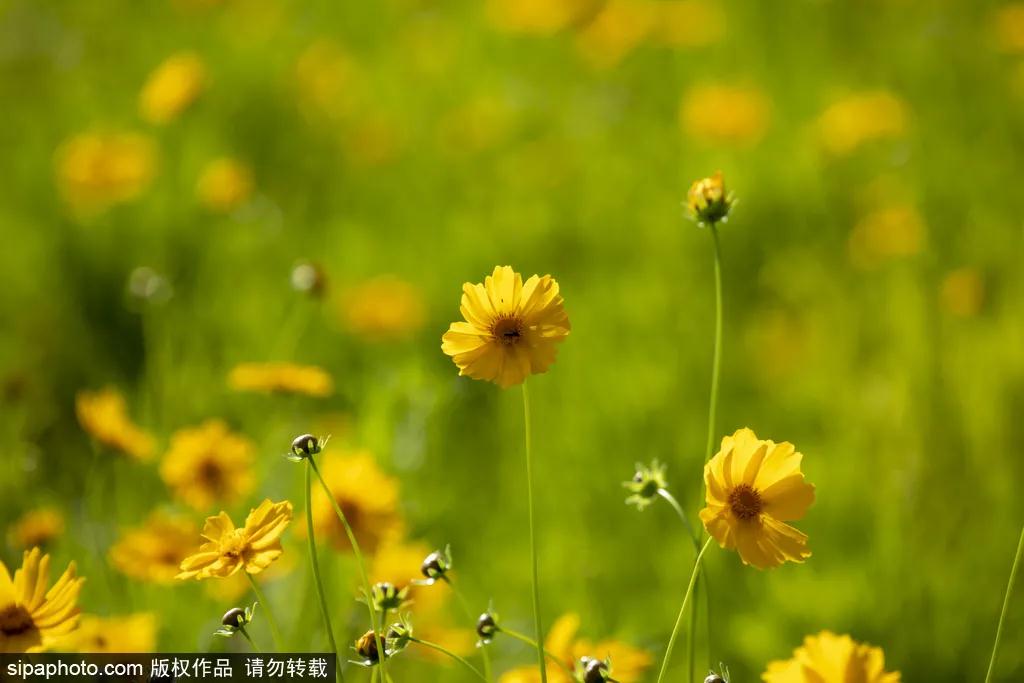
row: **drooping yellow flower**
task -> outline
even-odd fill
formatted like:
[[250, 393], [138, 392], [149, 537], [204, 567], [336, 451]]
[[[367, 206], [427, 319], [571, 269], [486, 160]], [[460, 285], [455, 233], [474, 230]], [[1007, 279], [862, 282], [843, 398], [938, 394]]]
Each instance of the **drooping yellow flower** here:
[[[398, 508], [399, 496], [398, 482], [381, 470], [372, 454], [366, 451], [358, 451], [325, 459], [321, 471], [328, 488], [345, 515], [363, 552], [372, 554], [381, 546], [401, 537], [404, 525]], [[322, 487], [313, 490], [312, 507], [315, 531], [318, 540], [329, 539], [339, 550], [350, 551], [351, 547], [344, 529]], [[304, 526], [298, 533], [304, 533]]]
[[340, 303], [340, 312], [346, 327], [357, 335], [372, 341], [404, 338], [421, 329], [425, 321], [425, 306], [421, 292], [412, 284], [393, 276], [383, 274], [345, 291]]
[[197, 183], [196, 191], [200, 203], [212, 212], [227, 213], [241, 205], [252, 195], [253, 181], [251, 169], [246, 165], [235, 159], [225, 157], [213, 160], [204, 167]]
[[150, 74], [140, 93], [139, 100], [139, 108], [141, 116], [150, 123], [165, 124], [175, 119], [196, 100], [205, 87], [207, 78], [206, 68], [200, 57], [192, 52], [180, 52], [170, 56]]
[[598, 0], [487, 0], [486, 9], [487, 18], [494, 27], [500, 30], [512, 33], [541, 34], [551, 34], [566, 28], [589, 14]]
[[654, 26], [657, 19], [657, 4], [644, 0], [609, 0], [598, 13], [577, 35], [576, 46], [582, 57], [590, 64], [598, 68], [609, 68], [617, 64], [643, 42]]
[[550, 275], [532, 276], [524, 283], [521, 275], [508, 266], [497, 266], [482, 284], [464, 283], [460, 309], [465, 321], [452, 323], [442, 340], [442, 351], [452, 357], [462, 375], [493, 382], [504, 388], [520, 384], [531, 374], [545, 373], [555, 360], [558, 346], [570, 333], [571, 327], [557, 283]]
[[839, 100], [827, 108], [817, 120], [818, 133], [823, 147], [833, 155], [848, 155], [862, 145], [877, 140], [898, 138], [906, 132], [908, 115], [905, 104], [892, 94], [884, 91], [876, 91], [856, 94]]
[[762, 138], [770, 122], [771, 102], [760, 89], [722, 84], [707, 84], [693, 87], [683, 97], [679, 110], [680, 124], [684, 132], [696, 141], [712, 144], [736, 144], [743, 145], [756, 143]]
[[180, 429], [171, 438], [170, 447], [160, 466], [160, 476], [177, 497], [197, 510], [207, 510], [216, 503], [234, 503], [253, 490], [254, 478], [252, 467], [254, 446], [247, 438], [231, 432], [226, 424], [219, 420], [209, 420], [197, 427]]
[[8, 531], [8, 540], [14, 546], [20, 549], [25, 549], [37, 546], [45, 546], [64, 533], [65, 526], [64, 517], [60, 510], [55, 507], [47, 506], [28, 511], [12, 524]]
[[792, 658], [788, 660], [771, 662], [761, 679], [766, 683], [900, 683], [900, 672], [885, 672], [884, 652], [879, 648], [856, 642], [849, 635], [838, 636], [828, 631], [824, 631], [815, 636], [807, 636], [802, 646], [796, 649]]
[[1016, 2], [1004, 5], [995, 11], [992, 22], [996, 45], [1003, 51], [1013, 53], [1019, 53], [1024, 52], [1024, 3]]
[[116, 132], [96, 132], [77, 135], [64, 143], [56, 152], [56, 173], [58, 186], [63, 197], [76, 210], [85, 213], [100, 212], [114, 205], [133, 200], [149, 186], [155, 173], [157, 155], [155, 147], [150, 139], [134, 133]]
[[110, 551], [109, 555], [111, 563], [118, 571], [137, 580], [161, 584], [171, 584], [178, 573], [180, 564], [191, 553], [198, 530], [197, 525], [187, 518], [170, 516], [159, 511], [149, 516], [143, 525], [125, 530]]
[[222, 511], [216, 516], [207, 518], [202, 534], [206, 540], [194, 554], [186, 558], [180, 565], [179, 579], [204, 579], [214, 577], [229, 577], [243, 569], [250, 574], [260, 573], [283, 553], [280, 539], [292, 518], [293, 512], [292, 504], [288, 501], [274, 503], [266, 499], [250, 512], [243, 527], [236, 528], [227, 513]]
[[76, 412], [79, 423], [91, 437], [104, 446], [140, 461], [148, 461], [153, 457], [155, 450], [155, 442], [153, 437], [135, 425], [128, 416], [125, 398], [116, 390], [110, 386], [98, 391], [80, 391], [76, 396]]
[[303, 365], [285, 362], [269, 362], [267, 363], [243, 363], [234, 367], [229, 374], [228, 383], [231, 388], [238, 391], [249, 391], [263, 393], [301, 394], [313, 397], [325, 397], [330, 395], [334, 388], [332, 377], [327, 371], [317, 366]]
[[942, 280], [940, 292], [940, 299], [943, 309], [953, 315], [960, 317], [971, 317], [977, 315], [983, 308], [985, 301], [985, 280], [982, 273], [978, 269], [971, 267], [962, 267], [949, 272]]
[[82, 615], [78, 629], [66, 636], [59, 644], [61, 650], [85, 653], [146, 653], [153, 652], [156, 645], [157, 619], [155, 613], [139, 613], [122, 616], [104, 617], [92, 615]]
[[916, 255], [923, 249], [926, 239], [927, 229], [923, 218], [914, 206], [907, 204], [900, 204], [876, 209], [861, 218], [850, 233], [848, 244], [850, 260], [855, 265], [862, 268], [872, 268], [892, 259]]
[[73, 561], [54, 585], [48, 591], [50, 556], [43, 554], [38, 547], [24, 552], [21, 568], [16, 571], [12, 580], [6, 565], [0, 560], [0, 653], [38, 652], [52, 646], [78, 626], [78, 614], [77, 599], [84, 579], [77, 577]]
[[744, 428], [722, 439], [721, 450], [705, 465], [706, 505], [699, 515], [710, 535], [724, 548], [737, 550], [743, 563], [762, 569], [776, 567], [787, 561], [801, 562], [812, 554], [807, 547], [807, 536], [785, 522], [801, 519], [814, 499], [814, 486], [806, 483], [800, 467], [802, 456], [791, 443], [758, 439], [751, 429]]
[[[652, 663], [651, 655], [647, 652], [617, 640], [603, 640], [595, 643], [576, 637], [581, 621], [577, 614], [569, 613], [558, 618], [552, 626], [545, 640], [545, 650], [564, 664], [569, 670], [573, 670], [577, 661], [584, 656], [600, 659], [610, 658], [612, 665], [612, 674], [615, 680], [625, 683], [637, 683]], [[537, 666], [516, 668], [503, 674], [498, 683], [537, 683], [541, 677]], [[571, 683], [575, 680], [560, 667], [549, 662], [546, 665], [547, 680], [551, 683]]]

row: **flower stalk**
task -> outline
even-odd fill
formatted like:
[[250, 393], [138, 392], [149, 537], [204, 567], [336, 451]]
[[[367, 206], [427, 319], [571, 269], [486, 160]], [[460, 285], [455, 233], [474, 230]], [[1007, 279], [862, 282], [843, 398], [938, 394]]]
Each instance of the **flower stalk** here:
[[1005, 619], [1015, 584], [1018, 571], [1024, 551], [1024, 528], [1022, 528], [1021, 534], [1004, 597], [1003, 603], [998, 623], [992, 651], [984, 683], [991, 683], [992, 678], [1000, 647]]
[[321, 611], [331, 650], [336, 653], [336, 669], [339, 682], [344, 683], [344, 676], [341, 663], [342, 659], [337, 647], [330, 617], [330, 613], [325, 592], [323, 585], [319, 566], [312, 513], [311, 496], [311, 467], [307, 464], [304, 471], [305, 504], [306, 512], [307, 535], [311, 567], [318, 594]]
[[437, 644], [414, 637], [410, 636], [410, 641], [441, 653], [461, 664], [472, 672], [478, 678], [486, 683], [488, 680], [480, 671], [464, 658], [457, 654]]
[[277, 652], [285, 652], [284, 642], [277, 622], [262, 591], [251, 573], [245, 571], [245, 575], [249, 581], [257, 600], [263, 607], [263, 611], [266, 616], [272, 635]]
[[676, 621], [667, 646], [657, 680], [657, 683], [662, 683], [664, 679], [671, 657], [678, 634], [682, 624], [691, 595], [693, 592], [701, 564], [702, 557], [710, 545], [712, 539], [708, 538], [703, 545], [695, 560], [694, 565], [686, 592]]
[[524, 416], [525, 451], [527, 481], [528, 503], [529, 536], [531, 560], [532, 594], [538, 663], [542, 683], [547, 683], [547, 678], [543, 646], [542, 648], [543, 631], [540, 601], [538, 571], [538, 558], [534, 512], [532, 458], [530, 409], [529, 394], [526, 382], [522, 383], [522, 392]]

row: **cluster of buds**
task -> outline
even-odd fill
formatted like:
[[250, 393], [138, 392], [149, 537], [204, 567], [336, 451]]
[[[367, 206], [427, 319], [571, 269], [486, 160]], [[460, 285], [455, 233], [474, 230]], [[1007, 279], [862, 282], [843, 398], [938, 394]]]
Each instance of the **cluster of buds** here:
[[426, 578], [416, 580], [412, 583], [419, 585], [428, 586], [440, 581], [449, 581], [447, 575], [453, 566], [450, 545], [443, 550], [437, 550], [430, 553], [423, 561], [421, 565], [421, 574]]
[[409, 590], [409, 586], [399, 588], [388, 582], [378, 582], [372, 586], [369, 598], [371, 604], [375, 610], [386, 614], [388, 611], [400, 609], [406, 602]]
[[256, 606], [259, 602], [254, 602], [252, 606], [244, 608], [235, 607], [227, 611], [223, 616], [221, 622], [221, 627], [215, 633], [215, 635], [226, 637], [231, 637], [240, 632], [245, 636], [245, 628], [253, 619]]
[[667, 488], [666, 469], [658, 460], [654, 460], [649, 466], [640, 463], [636, 463], [636, 470], [632, 479], [622, 484], [630, 493], [626, 500], [627, 504], [635, 505], [639, 510], [643, 510], [658, 498], [662, 490]]
[[498, 616], [490, 606], [486, 611], [479, 616], [476, 626], [476, 633], [478, 637], [477, 647], [482, 647], [490, 644], [499, 630], [498, 623]]
[[701, 226], [713, 226], [718, 223], [726, 221], [735, 201], [733, 194], [727, 193], [721, 171], [717, 171], [713, 176], [695, 181], [689, 189], [687, 197], [687, 207], [691, 219]]
[[290, 452], [284, 455], [285, 458], [294, 462], [299, 462], [313, 457], [321, 452], [326, 445], [330, 437], [315, 437], [310, 434], [304, 434], [295, 438], [292, 442]]

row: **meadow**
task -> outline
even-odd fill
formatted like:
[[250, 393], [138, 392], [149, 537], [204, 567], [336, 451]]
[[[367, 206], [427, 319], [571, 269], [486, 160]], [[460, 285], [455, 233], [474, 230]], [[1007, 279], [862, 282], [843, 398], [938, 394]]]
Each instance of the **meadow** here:
[[[458, 321], [464, 283], [482, 283], [498, 266], [554, 278], [572, 329], [557, 333], [557, 361], [528, 377], [540, 615], [561, 664], [612, 653], [612, 676], [624, 683], [656, 680], [695, 563], [695, 543], [667, 499], [626, 505], [637, 464], [663, 463], [665, 482], [701, 542], [715, 324], [715, 238], [720, 246], [722, 297], [721, 367], [711, 456], [740, 428], [796, 447], [815, 500], [797, 522], [812, 555], [761, 570], [712, 540], [695, 593], [694, 672], [686, 674], [691, 623], [686, 617], [664, 681], [697, 680], [727, 664], [730, 683], [752, 682], [823, 630], [884, 650], [885, 669], [909, 681], [984, 681], [1024, 516], [1024, 316], [1024, 194], [1014, 189], [1024, 174], [1024, 3], [985, 0], [747, 3], [730, 0], [388, 0], [367, 3], [281, 0], [9, 1], [0, 3], [0, 531], [0, 560], [12, 575], [33, 546], [51, 555], [51, 585], [73, 561], [81, 578], [77, 627], [45, 646], [86, 651], [219, 651], [251, 647], [242, 637], [216, 637], [224, 612], [255, 601], [244, 575], [175, 578], [200, 545], [204, 520], [225, 511], [237, 526], [264, 500], [292, 503], [281, 546], [252, 577], [265, 594], [246, 633], [265, 651], [275, 648], [268, 610], [288, 651], [329, 648], [309, 555], [305, 497], [310, 455], [291, 450], [297, 435], [331, 436], [314, 460], [360, 545], [363, 564], [314, 475], [310, 508], [327, 608], [343, 659], [369, 627], [361, 574], [408, 589], [414, 634], [483, 667], [473, 626], [490, 604], [507, 630], [534, 637], [522, 391], [462, 375], [441, 337]], [[386, 661], [393, 682], [480, 680], [466, 666], [415, 641]], [[992, 681], [1024, 681], [1024, 591], [1009, 600]], [[536, 650], [501, 632], [487, 648], [498, 683], [539, 682]], [[689, 189], [721, 170], [728, 220], [702, 221]], [[411, 585], [428, 553], [451, 546], [452, 568], [435, 585]], [[22, 644], [0, 613], [0, 652]], [[345, 664], [345, 680], [368, 681], [377, 669]], [[560, 667], [547, 667], [551, 683], [570, 680]]]

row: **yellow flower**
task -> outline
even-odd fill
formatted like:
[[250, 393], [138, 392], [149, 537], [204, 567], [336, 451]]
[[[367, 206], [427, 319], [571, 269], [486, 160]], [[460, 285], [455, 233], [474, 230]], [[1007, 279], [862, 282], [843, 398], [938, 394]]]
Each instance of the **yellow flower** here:
[[719, 5], [701, 0], [670, 0], [654, 3], [657, 13], [651, 35], [652, 41], [671, 47], [700, 47], [712, 44], [721, 39], [725, 30], [725, 15]]
[[63, 534], [65, 525], [63, 515], [60, 510], [54, 507], [41, 507], [26, 513], [13, 523], [8, 531], [8, 537], [11, 544], [16, 547], [22, 549], [37, 546], [44, 546]]
[[179, 570], [180, 563], [190, 554], [198, 529], [192, 521], [183, 517], [174, 517], [157, 512], [150, 515], [143, 525], [125, 530], [110, 551], [109, 555], [111, 564], [120, 572], [135, 579], [160, 584], [172, 583]]
[[228, 384], [233, 390], [267, 393], [302, 394], [314, 397], [325, 397], [330, 395], [334, 389], [332, 377], [322, 368], [315, 366], [301, 365], [285, 362], [270, 362], [266, 363], [245, 363], [235, 366], [231, 371], [228, 378]]
[[[595, 643], [575, 637], [581, 624], [578, 614], [570, 613], [557, 618], [545, 639], [545, 650], [571, 670], [583, 655], [599, 659], [611, 658], [613, 678], [622, 683], [634, 683], [640, 680], [652, 661], [649, 653], [622, 642], [614, 640], [606, 640]], [[532, 666], [519, 668], [503, 673], [498, 683], [535, 683], [541, 679], [538, 667]], [[545, 667], [549, 683], [572, 683], [574, 679], [565, 673], [562, 668], [548, 662]]]
[[181, 52], [170, 56], [150, 74], [140, 93], [139, 106], [141, 116], [150, 123], [163, 124], [172, 121], [195, 101], [205, 87], [207, 77], [205, 65], [197, 54], [190, 52]]
[[763, 92], [755, 88], [732, 86], [720, 84], [694, 86], [684, 96], [680, 106], [680, 126], [692, 139], [712, 144], [753, 144], [762, 138], [769, 124], [771, 108], [770, 101]]
[[487, 0], [486, 11], [488, 20], [497, 28], [506, 32], [536, 34], [551, 34], [563, 29], [578, 21], [590, 13], [598, 0]]
[[371, 340], [395, 339], [406, 337], [422, 328], [425, 321], [425, 307], [422, 295], [415, 286], [394, 276], [384, 275], [367, 281], [347, 291], [341, 302], [341, 314], [347, 326], [352, 332]]
[[717, 223], [726, 220], [733, 204], [733, 197], [727, 193], [722, 172], [717, 170], [713, 176], [695, 181], [691, 186], [687, 195], [687, 206], [691, 218], [701, 225]]
[[252, 469], [254, 447], [249, 440], [230, 431], [225, 423], [219, 420], [209, 420], [197, 427], [180, 429], [172, 436], [170, 447], [160, 466], [160, 476], [177, 497], [197, 510], [206, 510], [217, 502], [231, 503], [236, 502], [251, 491], [254, 485], [254, 476]]
[[849, 635], [838, 636], [828, 631], [824, 631], [815, 636], [806, 636], [803, 645], [795, 650], [793, 659], [771, 662], [761, 679], [766, 683], [897, 683], [901, 680], [899, 672], [885, 672], [884, 653], [880, 648], [855, 642]]
[[219, 158], [207, 164], [202, 171], [198, 181], [196, 191], [200, 202], [208, 209], [215, 212], [224, 213], [231, 211], [245, 202], [251, 195], [253, 188], [253, 180], [250, 168], [237, 160], [229, 158]]
[[854, 265], [864, 268], [876, 267], [887, 260], [916, 255], [923, 249], [927, 230], [923, 219], [912, 205], [895, 205], [877, 209], [866, 215], [856, 224], [849, 237], [848, 244], [850, 260]]
[[[325, 459], [321, 471], [328, 488], [345, 515], [363, 552], [372, 554], [379, 547], [400, 537], [403, 530], [403, 520], [398, 510], [399, 490], [397, 481], [380, 470], [374, 457], [368, 451], [358, 451], [346, 455]], [[340, 550], [351, 550], [346, 533], [322, 487], [313, 490], [312, 509], [317, 540], [328, 539]]]
[[940, 298], [943, 308], [953, 315], [960, 317], [971, 317], [977, 315], [981, 310], [985, 302], [985, 281], [981, 272], [971, 267], [962, 267], [948, 273], [942, 280]]
[[618, 63], [643, 41], [654, 26], [657, 18], [657, 5], [643, 0], [612, 0], [605, 4], [591, 22], [579, 32], [576, 41], [576, 47], [586, 61], [597, 68], [609, 68]]
[[769, 440], [759, 440], [751, 429], [744, 428], [723, 439], [721, 449], [705, 466], [706, 506], [700, 513], [700, 517], [710, 535], [724, 548], [737, 550], [743, 563], [762, 569], [776, 567], [787, 561], [801, 562], [811, 554], [806, 545], [807, 536], [784, 522], [801, 519], [814, 499], [814, 486], [806, 483], [800, 467], [802, 456], [788, 441], [777, 444]]
[[817, 121], [818, 132], [823, 148], [835, 155], [845, 155], [854, 151], [863, 144], [878, 140], [896, 138], [904, 135], [907, 125], [907, 111], [903, 102], [888, 92], [877, 91], [856, 94], [837, 101], [826, 109]]
[[155, 450], [155, 442], [153, 437], [132, 423], [128, 416], [125, 399], [117, 390], [110, 386], [98, 391], [81, 391], [76, 396], [76, 412], [79, 423], [90, 436], [102, 445], [141, 461], [148, 461], [153, 457]]
[[1004, 51], [1014, 53], [1024, 52], [1024, 3], [1011, 3], [998, 8], [993, 17], [993, 29], [998, 47]]
[[76, 603], [84, 579], [76, 577], [75, 564], [71, 563], [55, 584], [48, 591], [50, 555], [43, 555], [39, 547], [23, 553], [22, 567], [16, 571], [12, 579], [5, 564], [0, 560], [0, 653], [37, 652], [50, 647], [77, 627], [79, 611]]
[[208, 541], [201, 545], [198, 551], [184, 560], [180, 566], [179, 579], [194, 578], [198, 580], [214, 577], [229, 577], [243, 569], [250, 574], [258, 574], [282, 555], [281, 537], [292, 518], [293, 512], [292, 504], [288, 501], [273, 503], [266, 498], [259, 506], [251, 510], [242, 528], [236, 528], [227, 513], [222, 511], [216, 516], [207, 518], [202, 535]]
[[321, 38], [308, 46], [297, 59], [294, 70], [294, 81], [296, 85], [298, 103], [306, 116], [312, 119], [325, 118], [331, 121], [336, 121], [348, 115], [354, 109], [353, 90], [357, 80], [358, 72], [355, 62], [336, 42]]
[[85, 653], [148, 653], [154, 651], [156, 644], [157, 618], [154, 613], [138, 613], [122, 616], [105, 618], [93, 615], [82, 615], [78, 629], [71, 633], [60, 642], [60, 649], [69, 651]]
[[111, 206], [133, 200], [148, 187], [154, 175], [156, 163], [156, 149], [149, 139], [138, 134], [110, 132], [80, 134], [65, 142], [56, 152], [56, 171], [58, 186], [65, 200], [75, 209], [86, 213], [99, 212]]
[[541, 277], [533, 275], [524, 283], [521, 275], [508, 266], [497, 266], [482, 284], [464, 283], [460, 309], [465, 321], [452, 323], [442, 340], [442, 351], [452, 357], [461, 375], [494, 382], [504, 388], [522, 383], [531, 374], [544, 373], [555, 360], [558, 344], [568, 336], [571, 329], [557, 282], [549, 275]]

